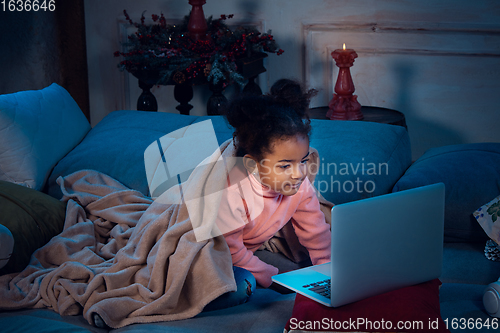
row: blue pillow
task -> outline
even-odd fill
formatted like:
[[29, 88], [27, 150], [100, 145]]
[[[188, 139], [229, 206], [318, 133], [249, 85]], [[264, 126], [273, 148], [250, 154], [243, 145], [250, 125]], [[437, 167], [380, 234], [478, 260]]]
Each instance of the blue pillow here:
[[475, 143], [467, 144], [453, 145], [430, 149], [412, 165], [394, 187], [394, 192], [440, 182], [444, 183], [446, 187], [445, 205], [445, 242], [466, 242], [483, 241], [487, 239], [486, 235], [472, 215], [474, 211], [500, 194], [500, 143]]
[[311, 135], [310, 146], [316, 148], [319, 154], [321, 163], [314, 184], [317, 190], [322, 194], [324, 198], [335, 204], [343, 203], [389, 193], [394, 185], [404, 173], [411, 163], [411, 150], [409, 137], [405, 127], [370, 122], [356, 121], [342, 121], [320, 120], [312, 119], [311, 123], [313, 128]]
[[[408, 134], [404, 127], [367, 122], [317, 120], [312, 120], [313, 127], [310, 145], [318, 150], [322, 164], [314, 184], [326, 199], [336, 204], [360, 199], [390, 192], [393, 186], [411, 163], [411, 152]], [[126, 186], [140, 191], [149, 196], [147, 177], [144, 165], [144, 152], [150, 144], [161, 137], [182, 127], [209, 119], [211, 119], [219, 145], [232, 137], [233, 130], [221, 116], [189, 116], [170, 113], [134, 111], [115, 111], [108, 115], [92, 129], [80, 144], [56, 165], [49, 179], [49, 194], [58, 198], [62, 195], [55, 181], [58, 176], [64, 176], [82, 169], [93, 169], [104, 173], [116, 179]]]
[[54, 83], [44, 89], [23, 91], [11, 94], [0, 95], [0, 179], [38, 190], [43, 189], [50, 172], [56, 163], [79, 143], [90, 129], [90, 125], [77, 104], [67, 91], [62, 87]]
[[110, 176], [128, 187], [139, 191], [146, 195], [150, 195], [144, 161], [144, 154], [147, 147], [161, 137], [178, 129], [200, 121], [211, 119], [219, 144], [232, 137], [232, 130], [225, 122], [222, 117], [204, 117], [162, 112], [151, 112], [128, 110], [111, 112], [90, 131], [82, 142], [57, 163], [49, 178], [48, 185], [48, 194], [59, 199], [62, 194], [55, 180], [60, 176], [65, 176], [83, 169], [90, 169], [99, 171]]

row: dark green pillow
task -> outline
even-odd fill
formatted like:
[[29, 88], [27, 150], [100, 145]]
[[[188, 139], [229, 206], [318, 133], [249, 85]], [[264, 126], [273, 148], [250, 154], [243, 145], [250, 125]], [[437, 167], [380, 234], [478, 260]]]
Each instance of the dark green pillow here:
[[33, 252], [44, 245], [54, 236], [58, 234], [62, 231], [64, 223], [66, 204], [44, 193], [16, 184], [4, 181], [0, 181], [0, 223], [9, 229], [13, 235], [15, 243], [12, 255], [9, 261], [0, 271], [0, 275], [9, 273], [22, 271], [27, 265]]

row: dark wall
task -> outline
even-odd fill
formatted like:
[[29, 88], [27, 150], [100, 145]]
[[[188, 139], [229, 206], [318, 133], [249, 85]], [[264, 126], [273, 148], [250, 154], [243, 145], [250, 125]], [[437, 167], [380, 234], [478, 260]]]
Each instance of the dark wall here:
[[68, 90], [85, 114], [89, 119], [89, 101], [84, 12], [83, 0], [60, 1], [56, 2], [56, 10], [52, 12], [48, 11], [0, 11], [0, 94], [11, 93], [24, 90], [41, 89], [55, 82]]

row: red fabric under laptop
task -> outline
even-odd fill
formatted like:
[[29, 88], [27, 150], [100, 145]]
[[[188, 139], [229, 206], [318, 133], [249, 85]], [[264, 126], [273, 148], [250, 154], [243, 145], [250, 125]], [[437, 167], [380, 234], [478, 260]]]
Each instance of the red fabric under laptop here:
[[430, 281], [396, 290], [362, 300], [336, 308], [327, 307], [297, 293], [292, 315], [285, 328], [287, 332], [295, 330], [310, 331], [339, 332], [450, 332], [440, 315], [439, 290], [441, 283], [437, 278]]

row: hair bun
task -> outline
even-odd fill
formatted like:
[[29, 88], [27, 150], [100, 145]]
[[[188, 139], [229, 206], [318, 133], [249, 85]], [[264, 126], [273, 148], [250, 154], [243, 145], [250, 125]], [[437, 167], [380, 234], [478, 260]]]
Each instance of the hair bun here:
[[265, 120], [267, 113], [267, 106], [268, 102], [265, 97], [261, 95], [259, 96], [247, 94], [243, 94], [227, 105], [222, 110], [222, 114], [224, 114], [230, 125], [236, 128], [252, 122], [256, 122], [260, 123]]
[[290, 138], [300, 135], [308, 138], [311, 128], [308, 113], [310, 98], [317, 92], [313, 90], [305, 92], [300, 84], [288, 79], [283, 79], [276, 82], [272, 87], [269, 94], [264, 95], [246, 94], [241, 94], [221, 109], [228, 123], [234, 128], [233, 138], [236, 149], [236, 156], [242, 157], [248, 154], [258, 159], [263, 158], [263, 154], [271, 152], [273, 140]]
[[290, 107], [294, 109], [301, 118], [308, 117], [309, 104], [311, 99], [317, 92], [316, 90], [312, 89], [308, 91], [305, 91], [301, 84], [295, 81], [288, 79], [280, 79], [274, 83], [270, 90], [270, 94], [276, 101], [284, 106]]

